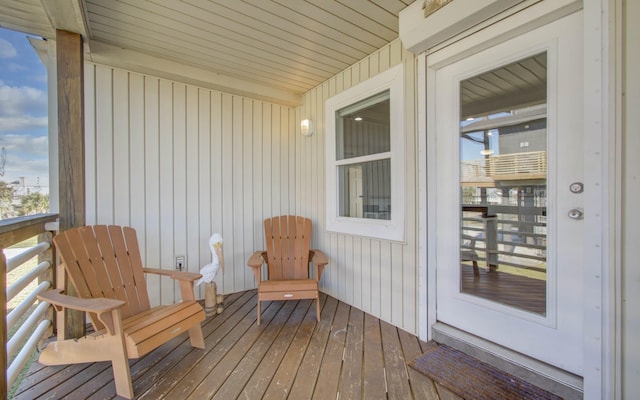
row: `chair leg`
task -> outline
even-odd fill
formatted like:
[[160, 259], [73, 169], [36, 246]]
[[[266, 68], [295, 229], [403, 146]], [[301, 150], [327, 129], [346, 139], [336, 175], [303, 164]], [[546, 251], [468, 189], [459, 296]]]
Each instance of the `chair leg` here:
[[205, 348], [204, 339], [202, 329], [200, 324], [198, 324], [189, 329], [190, 342], [192, 346], [193, 347], [203, 349]]
[[317, 316], [317, 320], [319, 323], [321, 319], [320, 310], [320, 300], [319, 295], [316, 299], [316, 308]]
[[113, 357], [112, 358], [112, 366], [116, 391], [118, 395], [128, 399], [133, 399], [134, 395], [132, 386], [131, 377], [126, 347], [123, 338], [121, 347], [111, 349]]
[[473, 269], [474, 277], [478, 277], [480, 276], [479, 271], [479, 269], [477, 261], [473, 260], [472, 262], [473, 266]]
[[258, 298], [257, 307], [257, 325], [260, 325], [261, 321], [261, 303], [259, 299]]
[[128, 354], [123, 331], [121, 315], [119, 309], [115, 309], [109, 314], [103, 315], [103, 317], [108, 316], [108, 320], [114, 322], [112, 327], [114, 334], [109, 336], [105, 343], [105, 351], [111, 358], [115, 387], [116, 385], [116, 393], [120, 396], [132, 400], [134, 396], [128, 359]]

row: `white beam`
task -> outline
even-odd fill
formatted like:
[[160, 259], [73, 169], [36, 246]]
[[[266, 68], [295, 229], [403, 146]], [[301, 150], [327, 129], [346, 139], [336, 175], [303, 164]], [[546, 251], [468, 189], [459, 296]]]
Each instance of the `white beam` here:
[[54, 30], [61, 30], [80, 34], [83, 39], [83, 45], [86, 52], [90, 47], [90, 38], [88, 26], [84, 10], [83, 0], [40, 0], [43, 8]]
[[83, 6], [81, 0], [41, 0], [41, 3], [54, 29], [67, 31], [81, 34], [86, 41], [87, 39], [87, 32], [84, 16]]

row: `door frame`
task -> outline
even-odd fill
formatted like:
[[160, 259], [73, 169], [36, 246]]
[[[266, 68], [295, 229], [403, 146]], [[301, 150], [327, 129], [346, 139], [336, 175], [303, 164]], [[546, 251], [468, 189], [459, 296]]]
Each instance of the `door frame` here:
[[[619, 305], [620, 250], [615, 240], [620, 230], [620, 222], [614, 206], [621, 198], [619, 185], [620, 173], [616, 165], [622, 153], [618, 144], [621, 137], [619, 99], [621, 95], [615, 63], [620, 57], [620, 46], [614, 39], [619, 36], [621, 0], [586, 0], [577, 3], [584, 13], [584, 132], [585, 200], [585, 268], [583, 310], [585, 323], [583, 348], [584, 366], [584, 399], [613, 398], [619, 393], [621, 356], [617, 352], [620, 341], [620, 330], [615, 328]], [[435, 158], [433, 110], [427, 108], [436, 101], [433, 88], [435, 71], [427, 67], [427, 57], [433, 57], [435, 49], [446, 63], [463, 58], [576, 11], [575, 5], [559, 7], [553, 2], [541, 2], [472, 34], [462, 44], [457, 40], [469, 34], [463, 33], [417, 56], [418, 111], [418, 151], [419, 205], [418, 253], [419, 269], [419, 337], [425, 341], [433, 338], [432, 328], [436, 322], [436, 293], [435, 226], [429, 222], [434, 220], [436, 210], [429, 205], [435, 204], [435, 174], [438, 166]]]

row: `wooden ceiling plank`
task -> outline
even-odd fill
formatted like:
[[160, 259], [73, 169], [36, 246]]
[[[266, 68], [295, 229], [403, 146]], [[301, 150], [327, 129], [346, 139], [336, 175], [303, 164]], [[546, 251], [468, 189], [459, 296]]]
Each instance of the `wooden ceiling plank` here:
[[[279, 88], [276, 86], [257, 83], [222, 74], [212, 70], [195, 67], [171, 60], [163, 59], [147, 54], [136, 51], [121, 48], [96, 41], [93, 47], [94, 52], [90, 56], [90, 60], [96, 63], [110, 65], [130, 71], [159, 77], [211, 89], [292, 107], [298, 106], [301, 102], [301, 94]], [[118, 61], [115, 65], [113, 61]]]
[[21, 18], [4, 14], [2, 9], [0, 7], [0, 27], [18, 32], [21, 32], [25, 34], [35, 35], [40, 37], [49, 38], [55, 37], [55, 30], [46, 22], [37, 22], [31, 17]]
[[[345, 36], [335, 36], [341, 41], [347, 41], [349, 37], [355, 38], [362, 43], [358, 48], [364, 48], [369, 47], [367, 54], [371, 53], [388, 43], [388, 41], [379, 36], [365, 30], [355, 23], [341, 18], [329, 12], [317, 5], [297, 0], [274, 0], [304, 16], [308, 16], [311, 19], [327, 26], [323, 29], [322, 33], [327, 34], [334, 31]], [[318, 2], [323, 2], [323, 0], [318, 0]]]
[[[97, 38], [104, 39], [106, 34], [111, 34], [115, 37], [119, 37], [140, 43], [136, 48], [143, 49], [147, 46], [153, 46], [158, 54], [175, 59], [177, 58], [186, 62], [200, 60], [199, 64], [205, 66], [212, 62], [220, 64], [222, 60], [230, 66], [230, 70], [244, 71], [250, 76], [254, 73], [256, 68], [270, 75], [282, 74], [283, 65], [271, 62], [272, 55], [267, 58], [257, 58], [240, 57], [213, 49], [206, 50], [210, 43], [195, 43], [189, 39], [181, 38], [177, 35], [167, 35], [153, 27], [144, 27], [127, 23], [121, 19], [116, 20], [93, 16], [92, 23]], [[287, 75], [306, 86], [316, 84], [324, 79], [323, 75], [314, 75], [302, 69], [290, 68], [294, 73]], [[123, 44], [112, 40], [112, 44]], [[255, 66], [251, 64], [258, 62]]]
[[[304, 65], [319, 65], [319, 68], [325, 69], [332, 74], [345, 68], [352, 59], [342, 60], [328, 56], [318, 49], [310, 50], [298, 46], [295, 53], [291, 51], [291, 43], [276, 39], [269, 43], [265, 42], [264, 35], [258, 40], [250, 36], [240, 35], [226, 27], [217, 25], [210, 20], [203, 20], [201, 10], [193, 6], [181, 3], [170, 2], [166, 5], [146, 3], [144, 9], [138, 9], [139, 0], [124, 0], [119, 2], [119, 7], [126, 3], [143, 13], [150, 12], [164, 19], [160, 22], [176, 29], [176, 26], [181, 26], [189, 32], [208, 40], [223, 44], [237, 43], [246, 47], [247, 53], [251, 54], [256, 49], [262, 49], [282, 58], [284, 63], [292, 61], [304, 62]], [[114, 3], [107, 3], [98, 3], [102, 6], [108, 6]], [[325, 49], [326, 54], [331, 50]]]
[[26, 14], [37, 15], [41, 17], [46, 17], [39, 0], [33, 1], [21, 1], [9, 0], [7, 1], [3, 1], [2, 6], [3, 13], [5, 12], [12, 15]]
[[483, 83], [478, 77], [475, 77], [461, 82], [462, 92], [469, 92], [478, 96], [486, 97], [491, 96], [494, 92], [487, 88]]
[[507, 69], [508, 71], [519, 79], [520, 87], [526, 89], [537, 86], [542, 82], [529, 70], [525, 68], [519, 63], [511, 65]]
[[479, 101], [474, 101], [463, 105], [461, 112], [461, 118], [464, 119], [471, 116], [475, 117], [500, 112], [504, 112], [537, 104], [543, 104], [546, 99], [546, 90], [541, 92], [534, 90], [529, 91], [520, 92], [506, 96], [505, 95], [488, 98], [484, 98]]
[[[273, 49], [275, 53], [290, 54], [293, 47], [299, 52], [304, 47], [294, 47], [292, 43], [256, 30], [249, 32], [241, 32], [246, 26], [226, 18], [210, 14], [206, 11], [192, 5], [171, 0], [158, 0], [152, 4], [147, 2], [141, 3], [137, 0], [123, 0], [104, 3], [104, 6], [112, 7], [116, 11], [126, 3], [130, 3], [134, 7], [139, 8], [138, 4], [144, 6], [143, 12], [155, 7], [154, 11], [163, 10], [168, 15], [174, 14], [171, 18], [178, 16], [185, 16], [190, 19], [184, 23], [200, 27], [204, 35], [211, 34], [214, 40], [225, 40], [231, 43], [240, 41], [256, 47]], [[315, 56], [319, 59], [330, 60], [337, 59], [346, 64], [353, 61], [350, 56], [338, 54], [338, 57], [330, 58], [324, 54], [332, 54], [331, 48], [317, 48], [306, 51], [310, 58]], [[91, 4], [88, 8], [98, 5], [103, 5], [99, 2]]]
[[500, 91], [507, 92], [511, 91], [512, 89], [511, 85], [499, 78], [499, 76], [492, 72], [482, 74], [479, 78], [485, 80], [486, 84], [496, 88]]
[[392, 40], [398, 37], [399, 28], [398, 27], [398, 13], [393, 13], [373, 2], [369, 0], [336, 0], [345, 6], [357, 11], [357, 12], [366, 16], [372, 20], [384, 26], [391, 31], [395, 33], [395, 36], [388, 40]]
[[180, 48], [186, 45], [198, 47], [193, 50], [200, 52], [211, 52], [213, 56], [226, 58], [241, 64], [251, 64], [257, 62], [279, 69], [284, 68], [297, 71], [295, 75], [316, 81], [320, 79], [324, 80], [327, 75], [335, 73], [336, 68], [330, 68], [320, 69], [315, 67], [311, 61], [307, 64], [290, 59], [283, 58], [266, 49], [250, 47], [240, 43], [232, 48], [230, 39], [221, 44], [217, 41], [211, 40], [192, 26], [169, 19], [163, 16], [159, 16], [157, 21], [146, 21], [143, 11], [135, 9], [125, 15], [100, 6], [92, 6], [90, 17], [93, 23], [101, 23], [105, 25], [109, 25], [118, 30], [127, 30], [144, 35], [147, 30], [153, 33], [151, 41], [165, 44], [171, 42], [175, 43], [173, 48], [167, 48], [168, 53], [174, 51], [176, 46]]
[[315, 0], [314, 4], [322, 9], [329, 14], [346, 21], [352, 24], [356, 24], [361, 29], [383, 39], [388, 42], [398, 37], [398, 25], [397, 18], [391, 14], [371, 3], [365, 0], [351, 0], [347, 1], [331, 0]]
[[525, 89], [527, 86], [526, 82], [524, 82], [516, 75], [507, 68], [502, 68], [494, 71], [494, 73], [501, 79], [505, 82], [507, 82], [509, 86]]
[[[397, 13], [414, 0], [113, 0], [2, 0], [0, 6], [0, 26], [50, 39], [55, 39], [55, 28], [81, 33], [90, 44], [99, 43], [98, 50], [88, 48], [88, 60], [122, 68], [130, 65], [135, 71], [218, 89], [228, 87], [230, 92], [286, 105], [299, 103], [299, 95], [383, 47], [392, 39], [397, 40]], [[373, 73], [384, 66], [372, 64]]]
[[210, 20], [216, 24], [233, 30], [239, 34], [265, 38], [265, 44], [279, 41], [281, 47], [284, 43], [283, 48], [293, 52], [297, 51], [299, 47], [306, 48], [326, 54], [335, 54], [335, 57], [347, 62], [352, 62], [367, 55], [366, 49], [359, 50], [316, 33], [307, 29], [302, 29], [299, 25], [283, 19], [277, 21], [287, 26], [287, 30], [283, 29], [277, 24], [271, 24], [264, 21], [265, 15], [258, 15], [258, 18], [252, 18], [220, 5], [216, 6], [213, 2], [206, 0], [189, 0], [190, 3], [202, 7], [201, 12], [206, 11], [211, 13]]
[[529, 71], [537, 78], [538, 82], [546, 82], [547, 76], [546, 60], [544, 64], [540, 63], [537, 57], [535, 58], [531, 58], [521, 61], [521, 65]]
[[244, 15], [248, 15], [254, 20], [265, 23], [282, 30], [281, 37], [296, 37], [295, 45], [303, 44], [297, 40], [302, 39], [317, 46], [319, 44], [344, 54], [353, 60], [366, 56], [367, 48], [362, 46], [363, 42], [356, 38], [346, 37], [340, 41], [336, 41], [333, 29], [315, 20], [309, 16], [300, 13], [284, 5], [278, 3], [274, 0], [265, 2], [264, 0], [245, 0], [245, 2], [234, 2], [230, 3], [234, 10]]
[[401, 10], [402, 10], [415, 1], [409, 0], [405, 2], [398, 0], [369, 0], [373, 3], [386, 10], [394, 15], [398, 15]]
[[[307, 86], [300, 85], [296, 85], [294, 80], [290, 79], [276, 77], [272, 75], [263, 75], [253, 70], [249, 70], [252, 72], [251, 79], [246, 76], [238, 74], [237, 66], [232, 64], [230, 68], [227, 64], [205, 65], [191, 64], [194, 68], [205, 69], [218, 73], [222, 76], [233, 77], [237, 79], [242, 79], [248, 82], [255, 82], [264, 85], [271, 85], [275, 88], [274, 81], [278, 82], [278, 86], [300, 93], [306, 90]], [[157, 64], [161, 60], [166, 60], [185, 65], [181, 57], [168, 57], [162, 53], [162, 49], [157, 49], [152, 45], [146, 44], [148, 51], [144, 52], [154, 58]], [[112, 37], [110, 33], [104, 33], [105, 38], [112, 38], [112, 40], [103, 41], [94, 41], [94, 44], [103, 43], [112, 47], [116, 47], [139, 53], [135, 48], [141, 45], [134, 43], [123, 48], [121, 45], [123, 37]], [[107, 54], [102, 54], [98, 51], [92, 50], [92, 60], [100, 59], [102, 63], [110, 65], [118, 65], [116, 60], [108, 61]], [[120, 57], [120, 53], [111, 52], [110, 54], [114, 54]], [[117, 46], [110, 43], [119, 43]]]
[[55, 39], [55, 31], [41, 5], [40, 0], [18, 1], [13, 0], [3, 1], [0, 5], [0, 26], [4, 28], [51, 39]]

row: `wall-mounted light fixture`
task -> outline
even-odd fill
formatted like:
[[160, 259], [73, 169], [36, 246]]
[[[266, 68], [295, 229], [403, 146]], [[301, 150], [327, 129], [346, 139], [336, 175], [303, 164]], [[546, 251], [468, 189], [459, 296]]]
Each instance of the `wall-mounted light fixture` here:
[[312, 121], [309, 119], [303, 119], [300, 124], [301, 132], [303, 136], [311, 136], [313, 133], [313, 128]]

